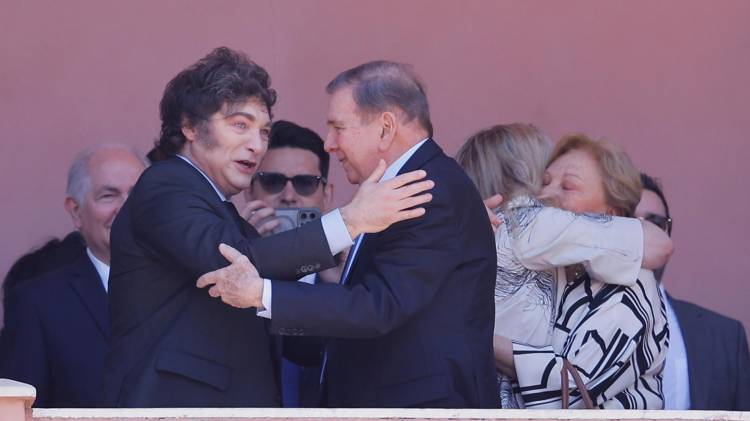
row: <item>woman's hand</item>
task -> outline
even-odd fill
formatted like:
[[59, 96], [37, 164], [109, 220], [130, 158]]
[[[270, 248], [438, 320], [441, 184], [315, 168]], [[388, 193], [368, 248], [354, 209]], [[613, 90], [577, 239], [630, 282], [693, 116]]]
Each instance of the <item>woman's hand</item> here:
[[496, 216], [495, 210], [501, 206], [503, 201], [503, 196], [498, 194], [492, 196], [487, 198], [483, 201], [486, 208], [487, 213], [494, 232], [498, 232], [497, 231], [501, 223], [500, 219]]
[[644, 245], [643, 249], [644, 257], [643, 255], [642, 267], [647, 269], [654, 270], [660, 269], [666, 265], [674, 251], [674, 243], [667, 233], [649, 221], [641, 219], [643, 230]]
[[513, 356], [513, 347], [512, 342], [509, 338], [498, 335], [493, 336], [494, 359], [496, 368], [504, 374], [514, 379], [516, 378], [516, 373]]

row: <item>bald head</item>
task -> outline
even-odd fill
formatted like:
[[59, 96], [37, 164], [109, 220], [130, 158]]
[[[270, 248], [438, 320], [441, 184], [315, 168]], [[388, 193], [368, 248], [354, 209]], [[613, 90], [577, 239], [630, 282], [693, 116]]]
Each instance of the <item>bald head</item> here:
[[87, 246], [99, 261], [109, 264], [110, 256], [109, 236], [112, 223], [140, 175], [146, 167], [146, 163], [133, 148], [121, 145], [98, 145], [80, 152], [69, 169], [67, 194], [65, 206], [70, 215], [75, 226], [81, 233]]
[[[137, 149], [127, 145], [103, 143], [86, 148], [76, 156], [69, 169], [67, 182], [66, 195], [71, 197], [79, 203], [82, 203], [87, 192], [91, 185], [91, 171], [92, 167], [100, 167], [101, 163], [105, 163], [111, 159], [124, 160], [142, 171], [148, 164]], [[92, 166], [92, 160], [96, 162]]]

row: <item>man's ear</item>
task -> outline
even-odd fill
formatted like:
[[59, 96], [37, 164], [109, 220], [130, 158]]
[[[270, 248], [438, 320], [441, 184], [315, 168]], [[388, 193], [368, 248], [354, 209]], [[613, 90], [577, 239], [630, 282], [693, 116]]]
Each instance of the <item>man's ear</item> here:
[[391, 112], [385, 112], [381, 114], [380, 119], [381, 127], [380, 140], [378, 144], [378, 148], [382, 153], [390, 149], [392, 143], [395, 137], [396, 131], [396, 122], [397, 124], [396, 116]]
[[64, 199], [64, 206], [66, 210], [70, 215], [73, 223], [76, 229], [80, 229], [82, 224], [81, 221], [81, 208], [79, 205], [72, 197], [69, 196]]
[[192, 124], [191, 125], [187, 119], [183, 118], [181, 128], [182, 133], [185, 138], [190, 142], [195, 142], [197, 139], [197, 130]]

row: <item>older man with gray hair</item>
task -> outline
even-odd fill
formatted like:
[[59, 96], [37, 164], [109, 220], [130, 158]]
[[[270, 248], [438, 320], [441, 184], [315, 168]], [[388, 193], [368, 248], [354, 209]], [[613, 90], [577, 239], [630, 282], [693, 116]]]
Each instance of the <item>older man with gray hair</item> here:
[[424, 217], [395, 224], [381, 233], [360, 235], [351, 250], [339, 284], [309, 284], [261, 280], [247, 258], [225, 245], [220, 248], [232, 265], [201, 277], [197, 286], [210, 286], [208, 293], [235, 307], [257, 307], [259, 316], [270, 318], [272, 333], [329, 337], [325, 348], [321, 381], [326, 405], [333, 407], [411, 407], [494, 408], [498, 405], [492, 353], [496, 262], [493, 234], [480, 195], [464, 171], [434, 142], [427, 100], [422, 83], [409, 65], [375, 60], [343, 72], [329, 83], [328, 133], [324, 148], [340, 160], [350, 183], [362, 183], [384, 160], [387, 167], [380, 183], [405, 172], [423, 169], [435, 183]]
[[32, 384], [37, 390], [36, 407], [95, 407], [100, 395], [107, 338], [109, 330], [107, 310], [107, 295], [110, 259], [109, 237], [111, 224], [146, 164], [137, 152], [128, 146], [108, 144], [87, 148], [76, 157], [69, 171], [65, 207], [86, 244], [86, 252], [68, 265], [25, 282], [12, 290], [7, 300], [5, 327], [0, 338], [0, 376]]

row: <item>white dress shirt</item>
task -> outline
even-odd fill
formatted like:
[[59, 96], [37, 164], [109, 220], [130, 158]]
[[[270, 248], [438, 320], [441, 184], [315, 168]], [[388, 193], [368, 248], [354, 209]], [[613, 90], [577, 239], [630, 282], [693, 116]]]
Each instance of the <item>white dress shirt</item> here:
[[104, 289], [108, 292], [108, 281], [110, 270], [110, 266], [100, 260], [91, 252], [90, 248], [87, 247], [86, 250], [88, 256], [95, 268], [101, 280]]
[[666, 307], [670, 338], [665, 366], [662, 374], [663, 378], [663, 388], [665, 409], [674, 410], [686, 410], [690, 409], [690, 396], [688, 362], [686, 349], [683, 337], [677, 317], [666, 294], [662, 283], [659, 287]]
[[[379, 181], [383, 182], [394, 178], [409, 159], [429, 138], [425, 138], [413, 146], [392, 163], [388, 167]], [[265, 310], [260, 310], [256, 313], [259, 316], [270, 319], [272, 316], [271, 304], [272, 306], [272, 283], [269, 279], [264, 279], [264, 286], [262, 296], [262, 304]], [[342, 281], [348, 277], [349, 268], [350, 269], [363, 238], [364, 233], [357, 237], [355, 245], [348, 259], [348, 263], [344, 269], [342, 276]]]

